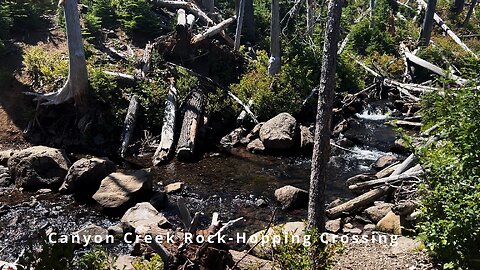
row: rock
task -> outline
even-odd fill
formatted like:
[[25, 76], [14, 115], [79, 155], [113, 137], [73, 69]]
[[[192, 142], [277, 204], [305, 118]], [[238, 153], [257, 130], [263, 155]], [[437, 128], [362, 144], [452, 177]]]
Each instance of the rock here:
[[301, 124], [300, 129], [300, 148], [305, 151], [307, 151], [313, 149], [314, 139], [314, 134], [309, 127], [303, 126]]
[[0, 166], [8, 166], [8, 161], [12, 156], [18, 152], [19, 151], [11, 150], [3, 150], [5, 151], [0, 151]]
[[376, 226], [376, 230], [388, 233], [399, 235], [401, 234], [401, 227], [400, 216], [397, 215], [391, 211], [389, 213], [378, 222]]
[[247, 144], [252, 141], [258, 138], [259, 138], [259, 134], [260, 130], [264, 123], [265, 122], [263, 122], [256, 124], [254, 127], [244, 139], [244, 143]]
[[328, 220], [326, 223], [325, 227], [326, 231], [333, 233], [338, 233], [340, 231], [341, 227], [341, 218], [337, 218], [339, 219], [332, 220]]
[[262, 207], [267, 206], [267, 202], [263, 199], [257, 199], [255, 202], [255, 206], [260, 207]]
[[50, 189], [39, 189], [38, 191], [37, 189], [37, 194], [44, 194], [50, 193], [54, 192]]
[[245, 135], [247, 131], [246, 129], [240, 127], [234, 130], [228, 134], [223, 137], [220, 141], [221, 146], [227, 148], [238, 146], [240, 143], [241, 145], [241, 140]]
[[169, 194], [179, 192], [183, 189], [184, 183], [182, 182], [176, 182], [174, 183], [168, 184], [164, 189], [167, 194]]
[[119, 223], [114, 225], [113, 225], [107, 228], [107, 230], [109, 234], [117, 237], [121, 237], [123, 235], [124, 231], [124, 229], [121, 223]]
[[341, 204], [342, 204], [342, 200], [339, 198], [336, 199], [328, 204], [326, 207], [326, 209], [329, 209], [337, 206]]
[[266, 149], [279, 150], [289, 149], [294, 146], [294, 141], [296, 126], [296, 121], [294, 117], [287, 113], [281, 113], [264, 123], [260, 129], [259, 135], [262, 142]]
[[237, 263], [240, 259], [241, 261], [237, 266], [239, 270], [249, 270], [254, 269], [259, 270], [263, 270], [280, 269], [277, 267], [275, 267], [272, 261], [261, 259], [252, 255], [246, 254], [248, 253], [233, 250], [229, 250], [229, 251], [232, 256], [234, 263]]
[[376, 226], [373, 224], [366, 224], [363, 229], [368, 232], [372, 231], [376, 229]]
[[346, 120], [345, 119], [343, 120], [335, 126], [332, 132], [332, 134], [335, 138], [336, 137], [346, 130], [347, 130], [348, 126], [348, 124]]
[[137, 259], [136, 257], [128, 255], [119, 255], [121, 256], [117, 257], [114, 263], [114, 267], [112, 269], [132, 270], [134, 270], [135, 269], [133, 265], [133, 264]]
[[159, 191], [159, 190], [154, 192], [150, 199], [150, 203], [157, 209], [161, 209], [165, 207], [166, 197], [166, 195], [164, 191]]
[[284, 209], [294, 209], [306, 207], [308, 203], [308, 192], [302, 189], [297, 188], [289, 185], [283, 187], [276, 190], [275, 195], [276, 198], [281, 204]]
[[11, 179], [10, 173], [8, 168], [1, 165], [0, 166], [0, 187], [6, 187], [10, 186], [12, 182], [12, 177]]
[[372, 165], [374, 169], [380, 170], [394, 163], [398, 160], [397, 157], [396, 157], [392, 155], [386, 155], [377, 159]]
[[[271, 258], [272, 252], [277, 246], [284, 244], [285, 240], [285, 235], [291, 235], [287, 240], [291, 240], [293, 236], [298, 239], [302, 244], [305, 239], [305, 232], [306, 228], [304, 222], [288, 222], [286, 223], [277, 225], [271, 228], [266, 232], [262, 230], [255, 233], [250, 236], [247, 241], [247, 246], [252, 247], [260, 240], [263, 241], [253, 249], [253, 253], [262, 257]], [[279, 243], [274, 243], [272, 240], [276, 238], [281, 237]]]
[[74, 236], [78, 234], [81, 243], [84, 244], [89, 244], [87, 240], [88, 238], [90, 242], [91, 243], [97, 243], [95, 244], [101, 243], [107, 240], [108, 232], [108, 230], [102, 227], [98, 226], [94, 224], [92, 224], [83, 228], [78, 231], [73, 233]]
[[398, 153], [403, 154], [407, 152], [408, 148], [408, 146], [404, 139], [398, 139], [394, 141], [394, 145], [391, 147], [391, 151], [395, 153]]
[[103, 208], [117, 208], [132, 200], [135, 197], [143, 193], [150, 193], [152, 190], [152, 179], [148, 170], [139, 170], [134, 172], [124, 173], [112, 173], [102, 180], [99, 190], [93, 195], [93, 199], [97, 201]]
[[90, 158], [92, 159], [83, 158], [73, 163], [73, 164], [69, 169], [65, 181], [59, 190], [62, 193], [68, 194], [75, 193], [76, 197], [89, 198], [97, 191], [103, 179], [116, 170], [115, 164], [107, 158]]
[[161, 227], [169, 226], [169, 221], [160, 213], [148, 202], [144, 202], [142, 203], [138, 203], [133, 207], [127, 210], [121, 219], [121, 222], [128, 226], [134, 228], [137, 233], [141, 232], [156, 231]]
[[395, 255], [398, 254], [404, 254], [414, 252], [421, 250], [423, 243], [420, 241], [416, 239], [412, 239], [407, 237], [401, 236], [399, 236], [396, 240], [395, 244], [391, 243], [390, 246], [390, 252]]
[[393, 204], [387, 203], [380, 203], [380, 204], [372, 206], [366, 209], [365, 212], [368, 218], [375, 223], [377, 223], [384, 217], [392, 210]]
[[412, 213], [417, 209], [418, 205], [416, 202], [409, 200], [404, 200], [406, 201], [401, 201], [394, 206], [392, 210], [395, 214], [402, 216], [406, 216]]
[[360, 228], [354, 227], [352, 228], [344, 228], [343, 231], [345, 234], [351, 234], [358, 235], [362, 233], [362, 230]]
[[263, 153], [261, 152], [265, 151], [265, 147], [260, 139], [257, 138], [249, 143], [248, 144], [246, 147], [247, 150], [254, 153]]
[[67, 173], [69, 166], [69, 162], [64, 151], [58, 149], [42, 146], [36, 146], [34, 147], [30, 147], [15, 154], [8, 160], [8, 166], [17, 186], [21, 187], [27, 190], [37, 190], [43, 188], [48, 188], [57, 189], [62, 183]]
[[343, 138], [339, 139], [336, 143], [340, 146], [346, 148], [346, 147], [350, 147], [354, 145], [354, 142], [353, 142], [347, 138]]

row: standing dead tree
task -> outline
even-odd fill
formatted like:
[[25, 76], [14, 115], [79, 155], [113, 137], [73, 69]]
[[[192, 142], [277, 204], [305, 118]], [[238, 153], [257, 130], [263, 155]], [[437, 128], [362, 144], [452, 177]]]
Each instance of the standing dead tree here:
[[247, 0], [240, 0], [240, 5], [237, 14], [237, 22], [236, 29], [234, 46], [234, 50], [239, 50], [240, 46], [241, 33], [242, 29], [243, 17], [244, 19], [245, 1]]
[[42, 95], [34, 94], [36, 96], [35, 100], [37, 100], [44, 105], [55, 105], [63, 103], [73, 98], [74, 98], [76, 104], [80, 104], [88, 92], [88, 75], [82, 38], [78, 10], [78, 0], [69, 0], [65, 1], [60, 1], [58, 6], [63, 5], [64, 9], [64, 13], [67, 35], [67, 40], [69, 56], [69, 68], [68, 79], [62, 88], [55, 92]]
[[271, 9], [271, 31], [270, 52], [271, 54], [268, 65], [268, 72], [270, 76], [274, 76], [274, 75], [278, 74], [281, 68], [281, 56], [280, 33], [280, 25], [279, 0], [272, 0]]
[[451, 11], [453, 12], [457, 15], [461, 13], [463, 11], [465, 3], [465, 0], [455, 0], [453, 6], [452, 4]]
[[467, 14], [465, 19], [463, 23], [463, 25], [466, 25], [469, 21], [473, 12], [474, 9], [477, 4], [477, 0], [472, 0]]
[[314, 0], [306, 0], [306, 8], [307, 26], [307, 34], [308, 36], [312, 36], [314, 31], [314, 21], [315, 23], [314, 14]]
[[[433, 19], [434, 17], [437, 0], [428, 0], [428, 4], [425, 5], [426, 10], [421, 30], [420, 34], [419, 43], [422, 46], [426, 46], [430, 43], [431, 33], [433, 26]], [[424, 2], [423, 0], [421, 1]]]
[[[335, 83], [335, 72], [340, 26], [340, 20], [342, 8], [340, 1], [334, 0], [330, 0], [328, 6], [327, 20], [325, 30], [323, 54], [316, 120], [316, 127], [315, 131], [309, 194], [308, 215], [308, 227], [312, 229], [317, 229], [319, 233], [325, 231], [325, 196], [326, 174], [327, 164], [330, 157], [330, 149], [331, 121], [333, 109], [333, 103]], [[313, 262], [317, 251], [318, 247], [314, 247], [311, 253]]]
[[125, 157], [126, 152], [131, 139], [133, 135], [133, 133], [136, 123], [136, 121], [138, 117], [139, 108], [140, 108], [138, 96], [134, 95], [130, 98], [130, 102], [126, 117], [124, 123], [124, 128], [121, 137], [121, 146], [119, 152], [121, 157]]
[[155, 166], [167, 160], [170, 155], [174, 145], [175, 131], [176, 118], [177, 102], [177, 91], [172, 82], [165, 104], [164, 114], [162, 130], [161, 135], [161, 140], [159, 145], [153, 157], [153, 165]]

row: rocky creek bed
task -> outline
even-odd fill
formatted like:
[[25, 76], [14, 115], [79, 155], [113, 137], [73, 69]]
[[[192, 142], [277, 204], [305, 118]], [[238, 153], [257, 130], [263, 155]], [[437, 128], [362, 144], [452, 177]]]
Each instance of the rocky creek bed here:
[[[174, 227], [181, 227], [182, 222], [177, 206], [178, 199], [184, 197], [189, 213], [202, 212], [199, 228], [208, 228], [212, 214], [217, 211], [223, 221], [243, 217], [244, 221], [235, 224], [232, 232], [244, 232], [249, 235], [265, 227], [270, 221], [273, 212], [279, 205], [275, 198], [276, 189], [289, 185], [302, 189], [308, 190], [311, 163], [309, 158], [300, 155], [290, 156], [266, 155], [253, 154], [241, 147], [235, 147], [229, 149], [205, 154], [203, 158], [193, 163], [184, 163], [174, 160], [167, 164], [149, 169], [148, 173], [152, 183], [153, 196], [136, 197], [134, 201], [150, 201]], [[60, 234], [70, 234], [92, 224], [107, 228], [117, 225], [126, 207], [119, 211], [105, 211], [94, 201], [90, 199], [76, 201], [73, 195], [63, 195], [44, 188], [35, 192], [21, 191], [12, 186], [0, 189], [0, 260], [14, 262], [31, 240], [38, 239], [42, 232], [56, 232]], [[389, 110], [368, 108], [348, 121], [348, 128], [333, 141], [332, 155], [328, 171], [327, 202], [350, 199], [353, 195], [344, 183], [347, 179], [358, 174], [375, 172], [372, 164], [380, 158], [389, 155], [401, 159], [405, 158], [400, 154], [392, 154], [396, 149], [395, 141], [398, 137], [391, 126], [383, 124], [388, 118]], [[352, 216], [337, 222], [331, 222], [327, 226], [331, 231], [358, 234], [365, 230], [364, 225], [379, 220], [369, 221], [366, 217]], [[126, 172], [150, 167], [151, 154], [128, 158], [121, 164], [116, 164], [117, 172]], [[306, 208], [298, 209], [280, 209], [276, 211], [274, 224], [306, 219]], [[135, 247], [117, 240], [114, 245], [106, 245], [107, 250], [115, 254], [130, 254]], [[245, 244], [230, 243], [230, 247], [236, 249], [245, 249]], [[74, 159], [76, 155], [68, 155], [70, 159]], [[92, 197], [98, 202], [97, 194]], [[59, 190], [65, 189], [65, 183]], [[133, 206], [133, 201], [127, 205]]]

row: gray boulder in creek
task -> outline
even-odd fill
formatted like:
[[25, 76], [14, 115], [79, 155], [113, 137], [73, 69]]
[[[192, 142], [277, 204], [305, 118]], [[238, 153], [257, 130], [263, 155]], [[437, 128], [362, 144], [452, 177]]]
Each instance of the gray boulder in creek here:
[[34, 146], [18, 152], [13, 155], [8, 161], [8, 166], [17, 186], [25, 189], [34, 191], [39, 189], [46, 188], [57, 189], [62, 183], [67, 173], [70, 163], [64, 151], [58, 149], [42, 146]]
[[106, 158], [96, 158], [83, 158], [73, 163], [73, 164], [69, 169], [67, 175], [63, 184], [59, 190], [62, 193], [69, 194], [74, 193], [76, 197], [89, 198], [97, 191], [103, 179], [110, 174], [115, 171], [116, 167], [113, 162]]
[[295, 140], [294, 142], [296, 127], [296, 121], [294, 117], [287, 113], [281, 113], [266, 122], [261, 126], [259, 134], [262, 142], [266, 149], [277, 150], [283, 150], [288, 149], [294, 146]]
[[93, 195], [93, 199], [99, 203], [103, 208], [118, 208], [135, 199], [139, 195], [152, 192], [152, 179], [149, 170], [136, 170], [138, 171], [119, 173], [121, 172], [112, 173], [103, 179], [97, 192]]
[[288, 185], [283, 187], [276, 190], [275, 195], [276, 198], [281, 204], [284, 209], [292, 209], [303, 208], [307, 206], [308, 202], [308, 192], [302, 189]]

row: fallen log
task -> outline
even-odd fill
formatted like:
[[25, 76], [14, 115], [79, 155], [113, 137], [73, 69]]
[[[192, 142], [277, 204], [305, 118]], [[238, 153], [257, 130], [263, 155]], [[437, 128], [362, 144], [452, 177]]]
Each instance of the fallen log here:
[[205, 100], [205, 96], [203, 92], [199, 89], [195, 89], [188, 98], [186, 102], [185, 112], [182, 126], [179, 139], [177, 145], [177, 159], [182, 160], [189, 160], [193, 158], [195, 150], [195, 144], [197, 140], [198, 132], [202, 124], [203, 116], [203, 112]]
[[161, 135], [161, 140], [159, 145], [153, 157], [153, 165], [155, 166], [167, 160], [171, 154], [174, 144], [174, 139], [176, 124], [177, 97], [177, 91], [175, 87], [171, 84], [170, 88], [165, 104], [163, 123]]
[[416, 177], [422, 174], [422, 170], [418, 170], [413, 172], [400, 174], [401, 175], [395, 175], [382, 178], [357, 183], [349, 186], [350, 191], [355, 191], [368, 189], [379, 185], [387, 185], [402, 181], [408, 179]]
[[337, 206], [326, 210], [326, 214], [329, 219], [335, 219], [339, 217], [344, 213], [353, 211], [357, 209], [368, 205], [383, 196], [392, 191], [393, 189], [387, 186], [383, 186], [370, 191]]
[[136, 121], [138, 117], [139, 107], [139, 100], [138, 96], [134, 95], [131, 97], [130, 102], [127, 114], [124, 122], [124, 126], [123, 131], [121, 137], [121, 146], [119, 150], [120, 155], [121, 157], [125, 157], [126, 151], [128, 147], [130, 141], [135, 127]]
[[395, 125], [400, 126], [398, 127], [403, 127], [417, 129], [421, 128], [423, 125], [422, 123], [409, 121], [401, 120], [398, 120], [394, 121]]
[[192, 44], [196, 44], [201, 41], [209, 37], [211, 37], [221, 32], [222, 31], [237, 18], [235, 16], [225, 20], [220, 23], [209, 28], [205, 31], [202, 33], [196, 35], [192, 38], [191, 43]]
[[453, 79], [457, 84], [458, 85], [463, 85], [468, 81], [455, 75], [450, 73], [445, 73], [443, 69], [429, 62], [406, 51], [404, 53], [406, 58], [411, 62], [415, 64], [431, 71], [443, 77]]
[[[465, 45], [461, 40], [445, 23], [438, 15], [437, 13], [434, 13], [434, 19], [437, 24], [463, 49], [467, 52], [471, 54], [476, 59], [478, 59], [478, 56]], [[427, 3], [423, 0], [417, 0], [418, 4], [419, 3], [425, 10], [427, 6]]]

